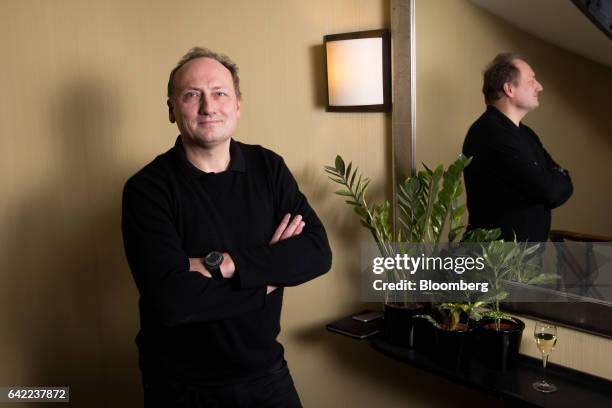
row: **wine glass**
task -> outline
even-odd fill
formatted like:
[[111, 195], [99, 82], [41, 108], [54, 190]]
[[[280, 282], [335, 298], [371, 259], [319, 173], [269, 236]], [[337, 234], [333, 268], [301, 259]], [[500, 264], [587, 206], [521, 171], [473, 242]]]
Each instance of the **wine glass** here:
[[548, 393], [556, 391], [557, 387], [553, 384], [546, 381], [546, 365], [550, 354], [554, 348], [557, 340], [557, 327], [554, 325], [549, 323], [538, 321], [535, 326], [534, 333], [535, 343], [542, 354], [543, 366], [543, 376], [542, 380], [532, 383], [534, 389], [541, 392]]

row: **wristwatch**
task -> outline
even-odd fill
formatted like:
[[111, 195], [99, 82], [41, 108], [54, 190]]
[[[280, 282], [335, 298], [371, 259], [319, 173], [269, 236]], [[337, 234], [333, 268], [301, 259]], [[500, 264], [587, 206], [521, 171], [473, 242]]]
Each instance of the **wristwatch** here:
[[220, 266], [224, 258], [222, 253], [217, 251], [211, 251], [204, 259], [204, 264], [206, 268], [210, 273], [213, 279], [220, 280], [224, 279], [222, 275], [220, 270]]

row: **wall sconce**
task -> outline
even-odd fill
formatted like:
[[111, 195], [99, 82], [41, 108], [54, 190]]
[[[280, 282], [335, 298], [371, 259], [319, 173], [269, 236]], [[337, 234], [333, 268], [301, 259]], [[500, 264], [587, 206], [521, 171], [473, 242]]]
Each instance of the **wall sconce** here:
[[327, 96], [326, 111], [339, 112], [391, 112], [391, 101], [390, 34], [387, 29], [329, 35], [324, 35], [324, 40], [326, 59], [327, 85]]

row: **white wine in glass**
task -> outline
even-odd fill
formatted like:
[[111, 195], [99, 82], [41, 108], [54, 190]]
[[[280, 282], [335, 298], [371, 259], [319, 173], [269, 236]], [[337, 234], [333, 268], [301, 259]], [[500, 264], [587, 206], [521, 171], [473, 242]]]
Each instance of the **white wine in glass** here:
[[557, 338], [557, 329], [555, 325], [549, 323], [537, 321], [534, 330], [534, 336], [536, 345], [542, 354], [543, 366], [543, 379], [534, 383], [533, 384], [534, 389], [541, 392], [548, 393], [556, 391], [558, 387], [546, 381], [546, 367], [549, 356], [556, 344]]

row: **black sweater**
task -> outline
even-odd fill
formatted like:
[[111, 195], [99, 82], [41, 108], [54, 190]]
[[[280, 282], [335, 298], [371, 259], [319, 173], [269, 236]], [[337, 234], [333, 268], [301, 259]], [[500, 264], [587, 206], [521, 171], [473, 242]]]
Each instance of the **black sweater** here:
[[474, 159], [464, 171], [469, 215], [469, 228], [502, 228], [502, 237], [506, 240], [513, 240], [515, 235], [519, 241], [547, 241], [551, 223], [551, 209], [562, 205], [572, 195], [573, 187], [569, 174], [558, 165], [549, 155], [533, 130], [521, 123], [518, 127], [495, 107], [489, 106], [486, 111], [469, 129], [463, 147], [463, 154]]
[[[205, 173], [193, 166], [187, 159], [179, 137], [174, 147], [157, 158], [128, 180], [124, 188], [122, 227], [126, 256], [140, 294], [141, 329], [137, 337], [141, 368], [144, 373], [159, 373], [179, 379], [207, 382], [231, 381], [262, 372], [283, 357], [283, 349], [276, 339], [280, 329], [280, 315], [284, 286], [298, 285], [327, 272], [331, 265], [331, 253], [324, 228], [280, 156], [262, 147], [231, 141], [230, 150], [231, 161], [227, 171], [220, 173]], [[189, 257], [202, 257], [214, 250], [230, 253], [236, 267], [235, 278], [217, 281], [189, 271]], [[273, 234], [285, 213], [301, 214], [305, 223], [304, 231], [298, 236], [268, 245]], [[280, 286], [273, 292], [266, 296], [266, 285]]]

